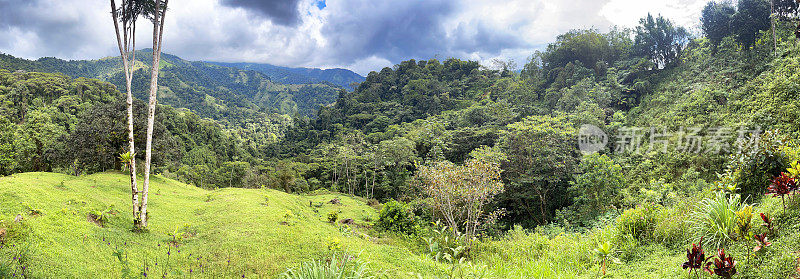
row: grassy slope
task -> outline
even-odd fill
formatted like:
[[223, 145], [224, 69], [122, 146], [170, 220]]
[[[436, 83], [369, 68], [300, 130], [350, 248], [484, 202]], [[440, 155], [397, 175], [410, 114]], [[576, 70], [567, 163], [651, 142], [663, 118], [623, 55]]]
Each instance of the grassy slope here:
[[[328, 193], [319, 195], [299, 196], [272, 190], [237, 189], [205, 190], [160, 177], [155, 177], [150, 196], [150, 233], [139, 234], [130, 232], [129, 191], [126, 175], [118, 173], [103, 173], [82, 177], [48, 173], [23, 173], [0, 179], [0, 219], [8, 222], [18, 213], [24, 214], [27, 233], [24, 239], [15, 241], [27, 250], [25, 264], [33, 278], [121, 278], [124, 267], [113, 255], [119, 249], [126, 253], [133, 273], [139, 273], [146, 257], [151, 274], [158, 274], [169, 264], [170, 278], [183, 278], [193, 268], [195, 278], [230, 278], [245, 275], [249, 278], [272, 278], [286, 269], [308, 260], [321, 258], [327, 253], [329, 241], [338, 240], [343, 250], [359, 256], [389, 278], [407, 278], [410, 272], [439, 276], [444, 275], [448, 265], [434, 263], [430, 258], [398, 245], [403, 239], [366, 237], [360, 232], [345, 233], [326, 221], [327, 213], [335, 209], [341, 218], [351, 218], [364, 225], [377, 218], [376, 210], [355, 199]], [[596, 242], [619, 237], [612, 225], [582, 234], [562, 234], [552, 237], [516, 228], [500, 239], [481, 242], [474, 263], [463, 267], [466, 273], [487, 274], [486, 278], [595, 278], [599, 267], [590, 252]], [[800, 250], [799, 200], [791, 206], [790, 215], [781, 215], [782, 207], [778, 200], [767, 198], [756, 208], [756, 212], [770, 212], [778, 216], [782, 237], [772, 240], [775, 247], [758, 267], [745, 263], [744, 252], [751, 248], [741, 243], [730, 247], [739, 262], [740, 272], [748, 278], [785, 278], [794, 271], [795, 251]], [[624, 264], [610, 264], [608, 272], [609, 278], [674, 278], [686, 275], [679, 266], [685, 260], [683, 240], [667, 238], [659, 242], [614, 248]], [[177, 249], [173, 248], [167, 265], [168, 233], [187, 223], [191, 234]], [[111, 205], [118, 211], [103, 228], [87, 220], [89, 212], [104, 209]], [[677, 209], [674, 222], [663, 220], [665, 227], [683, 223], [685, 216]], [[325, 204], [315, 213], [308, 201]], [[341, 198], [342, 206], [325, 203], [335, 197]], [[31, 208], [41, 211], [41, 215], [30, 215]], [[202, 263], [204, 274], [196, 274]]]
[[[272, 190], [228, 189], [208, 191], [157, 176], [150, 190], [150, 233], [142, 234], [132, 233], [129, 214], [130, 192], [126, 176], [119, 173], [103, 173], [82, 177], [77, 177], [50, 173], [23, 173], [0, 179], [0, 218], [8, 221], [19, 213], [23, 213], [28, 230], [24, 241], [28, 250], [27, 266], [34, 278], [57, 278], [120, 277], [123, 267], [112, 254], [119, 248], [125, 251], [135, 272], [139, 270], [147, 257], [151, 266], [157, 261], [162, 267], [167, 264], [166, 245], [171, 238], [167, 234], [186, 223], [195, 235], [187, 238], [179, 248], [180, 252], [173, 250], [170, 257], [172, 268], [184, 272], [191, 268], [198, 271], [200, 263], [214, 270], [207, 277], [225, 277], [257, 274], [271, 277], [301, 262], [322, 257], [330, 240], [339, 240], [343, 249], [351, 253], [359, 254], [376, 268], [391, 274], [406, 274], [413, 268], [422, 273], [439, 272], [429, 260], [375, 238], [366, 239], [358, 233], [347, 235], [326, 221], [327, 212], [341, 209], [340, 218], [352, 218], [362, 224], [377, 218], [376, 210], [355, 199], [331, 194], [299, 196]], [[103, 228], [87, 220], [87, 215], [94, 210], [102, 210], [111, 205], [118, 211]], [[339, 206], [326, 203], [315, 213], [308, 201], [318, 203], [328, 201], [338, 196], [343, 204]], [[30, 215], [28, 207], [41, 210], [41, 216]], [[281, 225], [286, 220], [292, 225]], [[162, 269], [153, 267], [157, 273]], [[270, 198], [265, 206], [265, 197]]]

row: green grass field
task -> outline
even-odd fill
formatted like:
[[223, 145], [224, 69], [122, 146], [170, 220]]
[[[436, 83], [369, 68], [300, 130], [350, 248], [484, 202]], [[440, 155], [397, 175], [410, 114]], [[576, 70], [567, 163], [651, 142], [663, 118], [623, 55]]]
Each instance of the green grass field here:
[[[116, 171], [79, 177], [50, 173], [24, 173], [0, 178], [0, 229], [7, 228], [5, 248], [0, 248], [0, 273], [19, 274], [24, 265], [26, 278], [141, 278], [144, 273], [159, 278], [166, 272], [168, 278], [266, 278], [274, 278], [288, 269], [309, 261], [323, 259], [334, 251], [355, 255], [383, 278], [452, 278], [452, 265], [434, 261], [417, 239], [381, 233], [369, 228], [378, 217], [378, 211], [359, 199], [335, 193], [296, 195], [268, 189], [224, 189], [209, 191], [156, 176], [150, 190], [149, 233], [131, 232], [130, 191], [127, 176]], [[591, 253], [597, 242], [610, 240], [621, 263], [609, 264], [607, 278], [683, 278], [687, 273], [679, 267], [685, 259], [685, 210], [676, 207], [663, 209], [651, 241], [643, 242], [622, 239], [612, 223], [583, 233], [560, 233], [540, 230], [530, 231], [517, 228], [498, 238], [484, 240], [476, 244], [471, 263], [465, 263], [455, 278], [597, 278], [600, 266]], [[750, 259], [746, 256], [752, 248], [747, 242], [737, 242], [728, 249], [737, 256], [740, 278], [796, 278], [798, 252], [800, 248], [799, 201], [795, 200], [784, 215], [779, 200], [766, 198], [755, 208], [756, 212], [770, 212], [782, 228], [767, 253]], [[337, 211], [339, 219], [352, 218], [356, 224], [349, 226], [328, 223], [328, 213]], [[105, 211], [112, 208], [106, 222], [99, 224], [90, 215]], [[171, 245], [176, 229], [183, 236], [178, 245]], [[18, 213], [24, 218], [20, 223], [13, 222]], [[342, 202], [338, 205], [329, 203], [334, 197]], [[21, 260], [11, 261], [13, 256], [20, 256]]]
[[[304, 261], [321, 258], [328, 250], [328, 246], [338, 242], [343, 251], [358, 255], [376, 268], [392, 274], [405, 274], [411, 271], [428, 273], [437, 271], [430, 260], [417, 256], [402, 248], [383, 243], [387, 241], [355, 232], [347, 233], [327, 221], [328, 211], [340, 211], [339, 218], [353, 218], [357, 224], [368, 225], [377, 218], [377, 211], [354, 198], [328, 193], [316, 195], [298, 196], [274, 190], [236, 189], [205, 190], [156, 176], [150, 190], [149, 213], [149, 233], [131, 233], [130, 192], [127, 176], [120, 173], [103, 173], [81, 177], [50, 173], [22, 173], [0, 179], [0, 217], [9, 224], [18, 213], [24, 216], [24, 237], [17, 241], [26, 253], [25, 264], [32, 278], [114, 278], [123, 276], [124, 265], [113, 254], [119, 250], [127, 257], [131, 271], [139, 274], [143, 266], [149, 266], [152, 274], [161, 274], [166, 266], [169, 273], [179, 273], [202, 277], [272, 277]], [[87, 217], [92, 212], [106, 210], [110, 205], [114, 210], [107, 223], [101, 227]], [[168, 234], [186, 225], [186, 238], [167, 255], [168, 244], [173, 239]], [[334, 198], [340, 198], [341, 206], [327, 203]], [[309, 201], [322, 207], [310, 206]]]

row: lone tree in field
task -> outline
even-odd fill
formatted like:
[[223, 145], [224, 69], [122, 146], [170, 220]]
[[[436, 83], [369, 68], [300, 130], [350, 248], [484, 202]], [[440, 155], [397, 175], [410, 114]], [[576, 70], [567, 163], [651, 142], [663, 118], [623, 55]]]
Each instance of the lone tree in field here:
[[504, 191], [504, 185], [501, 181], [500, 173], [501, 173], [499, 162], [483, 159], [473, 159], [461, 166], [456, 165], [448, 161], [438, 162], [431, 166], [421, 166], [417, 175], [421, 183], [422, 189], [428, 198], [428, 203], [433, 209], [436, 214], [440, 214], [450, 227], [456, 230], [462, 231], [470, 238], [477, 235], [484, 212], [486, 206], [493, 201], [494, 197]]
[[165, 15], [167, 10], [168, 0], [151, 0], [149, 5], [154, 5], [153, 9], [150, 9], [149, 17], [153, 23], [153, 37], [151, 79], [149, 101], [145, 162], [144, 171], [144, 181], [142, 195], [142, 201], [140, 215], [140, 228], [147, 228], [147, 207], [151, 165], [151, 158], [153, 131], [157, 98], [159, 68]]
[[128, 142], [129, 148], [128, 153], [119, 156], [128, 162], [124, 162], [130, 171], [132, 202], [134, 221], [134, 225], [138, 226], [140, 222], [139, 205], [139, 193], [137, 185], [136, 167], [135, 160], [135, 148], [133, 127], [133, 114], [132, 77], [134, 69], [135, 57], [135, 45], [136, 23], [139, 16], [143, 15], [145, 6], [145, 1], [129, 0], [122, 0], [119, 9], [116, 5], [115, 0], [110, 0], [112, 18], [115, 29], [117, 41], [121, 57], [126, 82], [127, 104]]

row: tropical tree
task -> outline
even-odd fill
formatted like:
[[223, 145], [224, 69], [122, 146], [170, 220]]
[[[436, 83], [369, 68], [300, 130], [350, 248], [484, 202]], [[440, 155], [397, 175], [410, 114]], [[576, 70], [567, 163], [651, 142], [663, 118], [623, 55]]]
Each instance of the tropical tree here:
[[137, 180], [135, 158], [135, 144], [133, 126], [133, 107], [132, 82], [135, 60], [135, 45], [136, 23], [137, 19], [144, 13], [145, 1], [137, 0], [122, 0], [119, 9], [116, 5], [115, 0], [111, 0], [111, 10], [118, 46], [120, 52], [126, 84], [127, 102], [127, 125], [129, 162], [127, 164], [130, 171], [130, 178], [132, 198], [132, 204], [134, 220], [134, 225], [138, 226], [140, 222], [139, 207], [139, 193], [137, 184]]
[[0, 176], [10, 174], [13, 170], [16, 164], [15, 157], [16, 150], [14, 148], [14, 136], [16, 128], [16, 125], [0, 114]]
[[701, 21], [702, 25], [702, 29], [706, 37], [710, 42], [715, 50], [724, 38], [730, 35], [732, 31], [730, 26], [733, 16], [736, 12], [736, 10], [730, 2], [709, 2], [702, 11]]
[[679, 26], [677, 27], [669, 20], [660, 15], [654, 18], [650, 13], [647, 17], [640, 19], [640, 25], [635, 28], [634, 51], [639, 55], [647, 57], [661, 68], [676, 64], [689, 39], [689, 32], [684, 28]]
[[507, 157], [503, 164], [504, 176], [508, 190], [500, 198], [501, 205], [509, 210], [509, 216], [512, 221], [523, 222], [528, 222], [532, 220], [537, 224], [543, 224], [547, 222], [555, 210], [569, 204], [567, 193], [570, 178], [574, 172], [579, 159], [579, 153], [577, 147], [577, 130], [563, 117], [539, 116], [529, 116], [521, 121], [508, 125], [502, 135], [500, 141], [500, 147]]
[[428, 166], [421, 166], [417, 175], [422, 190], [427, 197], [427, 203], [433, 210], [437, 214], [443, 218], [451, 228], [465, 233], [469, 239], [477, 234], [484, 216], [487, 205], [493, 201], [495, 196], [505, 191], [500, 176], [501, 170], [499, 164], [490, 160], [480, 159], [472, 159], [462, 166], [456, 165], [448, 161], [441, 161]]
[[575, 197], [573, 206], [580, 217], [593, 218], [618, 204], [621, 199], [618, 192], [623, 188], [625, 179], [622, 167], [606, 155], [600, 155], [598, 152], [593, 154], [584, 156], [577, 168], [578, 173], [573, 181], [569, 190]]
[[755, 43], [759, 35], [760, 31], [770, 29], [770, 16], [771, 18], [770, 4], [765, 0], [738, 0], [738, 12], [733, 16], [732, 29], [735, 33], [737, 42], [741, 44], [744, 50], [749, 50]]
[[150, 10], [149, 17], [153, 23], [153, 42], [152, 53], [153, 57], [151, 71], [151, 77], [149, 101], [146, 148], [144, 172], [144, 183], [142, 193], [142, 199], [140, 215], [140, 227], [147, 228], [147, 207], [151, 165], [153, 128], [155, 119], [155, 113], [157, 100], [158, 80], [159, 69], [163, 38], [163, 30], [165, 17], [169, 0], [154, 0], [154, 9]]

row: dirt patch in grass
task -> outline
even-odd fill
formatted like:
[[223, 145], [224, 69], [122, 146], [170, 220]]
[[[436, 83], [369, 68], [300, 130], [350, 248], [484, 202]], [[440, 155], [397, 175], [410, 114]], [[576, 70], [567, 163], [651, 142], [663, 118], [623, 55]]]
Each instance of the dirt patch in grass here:
[[87, 214], [87, 221], [91, 222], [100, 227], [104, 227], [104, 222], [100, 220], [99, 221], [100, 217], [94, 214], [90, 213], [91, 214]]

